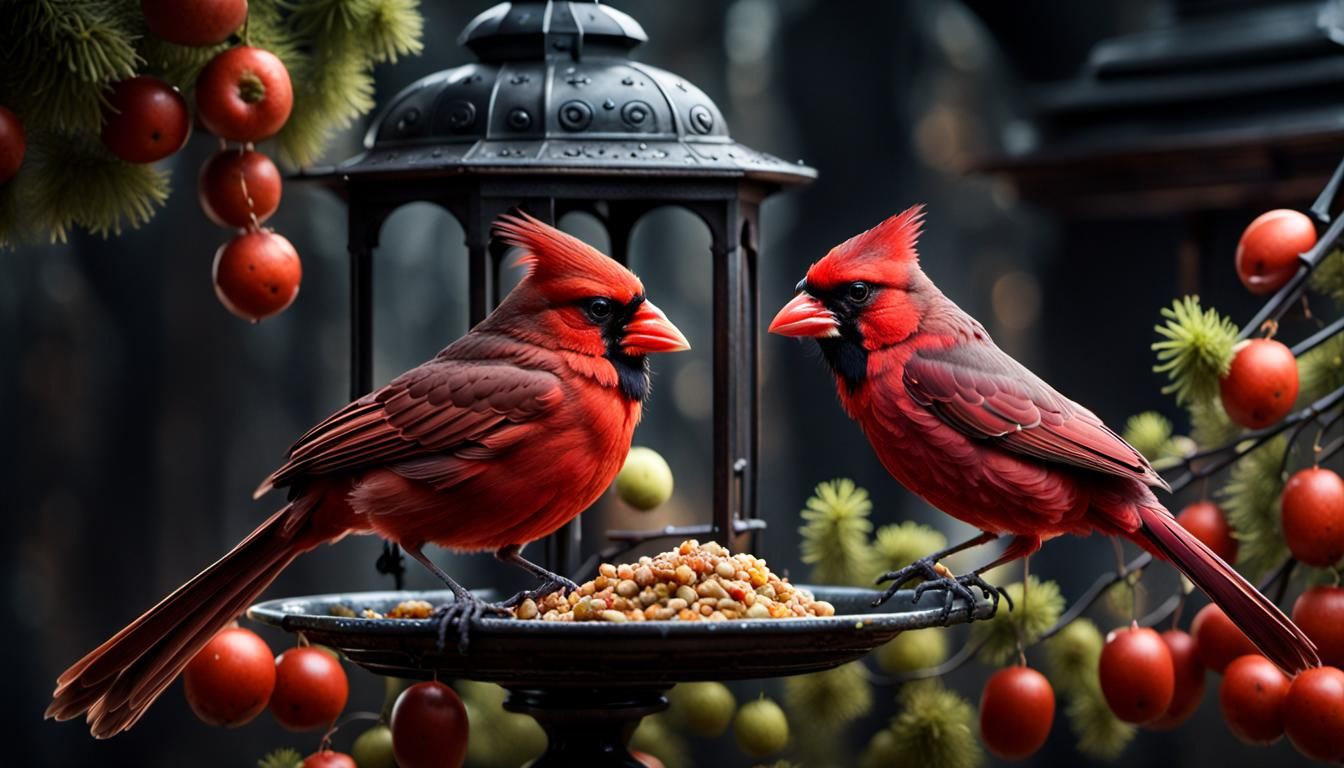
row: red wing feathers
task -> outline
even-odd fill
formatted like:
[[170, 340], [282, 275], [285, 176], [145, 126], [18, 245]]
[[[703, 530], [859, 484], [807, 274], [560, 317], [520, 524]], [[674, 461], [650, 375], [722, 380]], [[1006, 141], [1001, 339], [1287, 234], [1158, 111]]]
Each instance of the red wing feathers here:
[[[433, 477], [417, 477], [426, 469], [414, 460], [428, 456], [441, 460], [444, 454], [458, 454], [474, 461], [516, 443], [527, 431], [518, 427], [532, 422], [563, 397], [558, 377], [546, 370], [523, 368], [505, 360], [457, 360], [441, 357], [405, 373], [380, 390], [347, 406], [304, 435], [290, 450], [288, 461], [268, 478], [256, 492], [258, 496], [276, 486], [283, 486], [304, 475], [327, 474], [383, 464], [408, 470], [403, 475], [441, 485], [453, 483], [441, 472]], [[467, 468], [460, 468], [447, 474], [460, 478], [472, 474]]]
[[947, 423], [971, 437], [991, 441], [1006, 449], [1038, 459], [1133, 479], [1161, 488], [1167, 485], [1142, 455], [1088, 410], [1063, 396], [995, 346], [981, 343], [938, 349], [927, 348], [916, 351], [907, 362], [903, 377], [906, 390], [916, 402], [929, 408]]

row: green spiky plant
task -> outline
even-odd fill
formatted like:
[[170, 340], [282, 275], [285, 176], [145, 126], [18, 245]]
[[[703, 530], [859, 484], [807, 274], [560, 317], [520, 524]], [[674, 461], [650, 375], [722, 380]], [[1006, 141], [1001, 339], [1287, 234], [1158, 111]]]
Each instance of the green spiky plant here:
[[45, 239], [64, 241], [75, 228], [107, 237], [148, 222], [171, 194], [168, 174], [152, 166], [127, 163], [110, 154], [98, 140], [109, 85], [138, 74], [154, 75], [181, 89], [190, 101], [197, 73], [220, 51], [240, 41], [272, 51], [285, 63], [294, 85], [294, 105], [289, 120], [272, 142], [281, 161], [293, 167], [310, 164], [319, 159], [334, 134], [374, 108], [372, 67], [420, 52], [423, 22], [416, 0], [250, 0], [248, 22], [228, 43], [200, 48], [177, 46], [146, 32], [139, 0], [27, 0], [6, 6], [10, 18], [0, 25], [0, 50], [8, 54], [0, 71], [0, 103], [18, 114], [28, 138], [28, 150], [20, 174], [0, 188], [0, 247]]

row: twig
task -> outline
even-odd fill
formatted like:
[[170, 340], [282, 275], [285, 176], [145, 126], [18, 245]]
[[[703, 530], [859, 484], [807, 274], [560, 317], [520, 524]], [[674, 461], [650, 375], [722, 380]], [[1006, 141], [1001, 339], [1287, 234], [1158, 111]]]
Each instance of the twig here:
[[1113, 585], [1126, 578], [1128, 574], [1146, 567], [1153, 561], [1153, 554], [1145, 552], [1125, 565], [1124, 573], [1117, 571], [1111, 571], [1100, 576], [1086, 592], [1071, 604], [1054, 625], [1041, 634], [1036, 642], [1047, 640], [1083, 614]]
[[954, 671], [978, 656], [983, 647], [988, 642], [988, 634], [977, 638], [973, 638], [954, 655], [937, 666], [914, 670], [890, 676], [882, 675], [872, 675], [872, 681], [877, 684], [898, 685], [918, 680], [939, 677]]

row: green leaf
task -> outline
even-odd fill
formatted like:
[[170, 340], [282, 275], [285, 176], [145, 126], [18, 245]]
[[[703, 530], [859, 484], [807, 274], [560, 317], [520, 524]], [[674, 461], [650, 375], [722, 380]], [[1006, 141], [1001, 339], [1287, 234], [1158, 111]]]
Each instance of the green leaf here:
[[1154, 329], [1163, 338], [1151, 346], [1159, 360], [1153, 371], [1167, 374], [1171, 382], [1161, 391], [1175, 394], [1178, 404], [1206, 401], [1217, 396], [1220, 378], [1228, 372], [1237, 342], [1238, 327], [1212, 309], [1202, 310], [1197, 296], [1187, 296], [1174, 302], [1172, 306], [1161, 310], [1165, 322]]
[[801, 558], [803, 562], [812, 565], [811, 580], [815, 583], [854, 585], [870, 585], [879, 569], [868, 538], [873, 526], [868, 518], [872, 508], [867, 492], [848, 479], [837, 479], [817, 485], [814, 495], [808, 499], [802, 514], [805, 523], [800, 530], [802, 535]]

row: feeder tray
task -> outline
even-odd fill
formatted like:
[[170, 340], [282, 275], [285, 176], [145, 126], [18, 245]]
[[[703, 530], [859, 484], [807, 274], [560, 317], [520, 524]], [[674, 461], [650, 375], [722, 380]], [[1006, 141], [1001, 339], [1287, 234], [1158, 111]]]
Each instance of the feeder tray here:
[[[640, 767], [626, 747], [640, 718], [666, 708], [665, 691], [679, 682], [773, 678], [822, 671], [859, 658], [904, 631], [944, 625], [942, 593], [928, 593], [917, 606], [910, 591], [901, 591], [879, 609], [870, 605], [879, 592], [857, 588], [799, 585], [836, 607], [836, 616], [820, 618], [738, 620], [714, 622], [558, 622], [483, 617], [472, 629], [470, 647], [462, 654], [453, 646], [437, 650], [438, 621], [350, 618], [330, 614], [335, 606], [386, 613], [399, 603], [413, 599], [439, 605], [453, 600], [450, 591], [362, 592], [276, 599], [253, 606], [247, 614], [254, 620], [304, 635], [311, 641], [338, 649], [354, 662], [375, 673], [406, 678], [463, 678], [500, 684], [511, 692], [505, 708], [533, 716], [548, 734], [548, 750], [533, 766], [575, 765]], [[995, 610], [987, 600], [971, 606], [957, 599], [946, 624], [991, 617]], [[486, 600], [499, 599], [491, 590], [475, 593]]]

